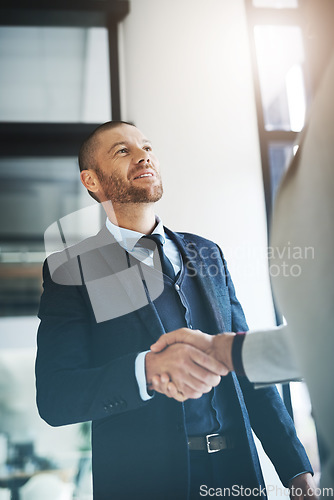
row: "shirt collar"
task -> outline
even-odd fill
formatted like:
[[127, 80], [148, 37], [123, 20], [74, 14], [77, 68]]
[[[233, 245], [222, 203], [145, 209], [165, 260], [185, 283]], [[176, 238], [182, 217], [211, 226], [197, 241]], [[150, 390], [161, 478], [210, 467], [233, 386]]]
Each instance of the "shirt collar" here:
[[[142, 233], [138, 232], [124, 228], [118, 226], [114, 224], [107, 218], [106, 221], [106, 226], [109, 231], [119, 244], [128, 252], [132, 252], [141, 237], [146, 236]], [[166, 239], [162, 221], [157, 215], [156, 220], [157, 224], [151, 234], [158, 234], [162, 236], [164, 245]]]

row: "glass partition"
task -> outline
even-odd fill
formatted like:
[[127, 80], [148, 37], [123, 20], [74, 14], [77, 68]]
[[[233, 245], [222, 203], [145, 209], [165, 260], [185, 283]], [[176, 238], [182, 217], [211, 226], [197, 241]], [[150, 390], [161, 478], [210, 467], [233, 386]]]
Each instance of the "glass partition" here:
[[0, 27], [0, 120], [19, 122], [80, 122], [101, 123], [111, 119], [111, 109], [108, 42], [108, 30], [104, 28], [30, 27]]

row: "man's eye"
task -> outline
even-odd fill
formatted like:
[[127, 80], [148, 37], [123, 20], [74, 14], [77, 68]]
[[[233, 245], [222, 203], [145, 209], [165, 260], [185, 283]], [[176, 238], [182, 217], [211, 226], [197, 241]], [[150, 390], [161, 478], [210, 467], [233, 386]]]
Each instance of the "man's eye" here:
[[148, 151], [152, 151], [152, 147], [150, 146], [146, 146], [145, 145], [144, 150]]
[[119, 150], [118, 149], [117, 153], [122, 153], [120, 154], [127, 153], [127, 148], [123, 148]]

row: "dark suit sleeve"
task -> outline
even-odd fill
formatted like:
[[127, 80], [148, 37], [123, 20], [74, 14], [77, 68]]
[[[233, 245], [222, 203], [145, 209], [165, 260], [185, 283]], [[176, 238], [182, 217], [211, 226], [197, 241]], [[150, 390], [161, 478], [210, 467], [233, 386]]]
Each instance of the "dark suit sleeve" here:
[[[249, 382], [246, 377], [239, 377], [239, 381], [250, 420], [252, 428], [259, 439], [266, 453], [272, 462], [283, 484], [287, 487], [290, 479], [303, 472], [313, 472], [312, 468], [303, 446], [297, 437], [294, 425], [275, 386], [259, 389], [255, 389], [253, 384]], [[237, 332], [246, 332], [248, 328], [243, 310], [236, 296], [235, 289], [224, 258], [221, 254], [224, 263], [226, 284], [228, 288], [231, 306], [232, 322], [232, 331]]]
[[[37, 404], [41, 417], [51, 425], [56, 426], [98, 419], [138, 408], [145, 404], [140, 397], [135, 372], [135, 359], [138, 353], [130, 353], [115, 359], [101, 366], [94, 366], [92, 359], [92, 348], [91, 309], [83, 297], [82, 287], [57, 284], [51, 279], [47, 263], [43, 267], [44, 286], [39, 313], [41, 321], [38, 332], [37, 341], [36, 376]], [[69, 282], [69, 275], [65, 278]]]

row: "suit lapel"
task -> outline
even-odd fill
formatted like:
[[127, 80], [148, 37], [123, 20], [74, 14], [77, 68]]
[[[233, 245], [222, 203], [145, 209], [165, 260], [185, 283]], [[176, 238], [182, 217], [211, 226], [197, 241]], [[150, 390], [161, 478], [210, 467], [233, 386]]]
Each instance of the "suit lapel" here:
[[211, 253], [214, 253], [213, 249], [208, 247], [204, 257], [200, 254], [204, 247], [200, 247], [186, 237], [185, 235], [174, 233], [165, 227], [166, 234], [175, 242], [183, 257], [183, 261], [187, 271], [196, 279], [206, 303], [206, 308], [211, 312], [217, 327], [217, 331], [221, 332], [230, 330], [231, 316], [231, 309], [228, 292], [227, 288], [223, 286], [221, 276], [224, 275], [224, 269], [220, 269], [212, 276], [210, 272], [210, 266], [213, 265], [216, 269], [220, 261], [218, 246], [216, 253], [217, 259], [213, 260]]
[[[123, 290], [128, 298], [132, 306], [131, 313], [143, 324], [146, 331], [151, 336], [153, 340], [157, 340], [165, 331], [160, 319], [146, 289], [143, 280], [144, 275], [140, 266], [144, 266], [136, 259], [130, 256], [117, 242], [110, 234], [109, 244], [105, 244], [97, 249], [105, 261], [115, 277], [117, 278], [117, 286]], [[130, 261], [130, 268], [127, 266]]]

